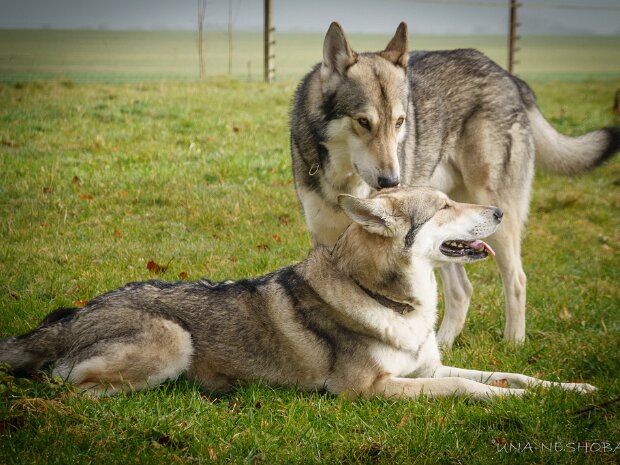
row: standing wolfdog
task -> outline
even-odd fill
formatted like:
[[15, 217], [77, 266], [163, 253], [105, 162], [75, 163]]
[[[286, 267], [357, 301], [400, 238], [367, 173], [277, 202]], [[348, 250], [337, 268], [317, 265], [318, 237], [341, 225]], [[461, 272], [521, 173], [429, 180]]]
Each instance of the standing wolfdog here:
[[[303, 389], [325, 389], [336, 394], [406, 398], [424, 394], [430, 397], [465, 394], [478, 398], [511, 394], [521, 395], [528, 386], [554, 386], [587, 394], [595, 389], [589, 384], [549, 382], [519, 374], [476, 371], [442, 366], [435, 336], [437, 289], [432, 268], [439, 263], [463, 263], [484, 259], [492, 251], [482, 239], [495, 231], [503, 215], [497, 207], [458, 204], [439, 191], [423, 187], [384, 191], [367, 200], [341, 194], [338, 204], [353, 223], [331, 249], [319, 245], [305, 261], [255, 279], [217, 283], [206, 280], [191, 282], [136, 282], [93, 299], [83, 309], [61, 309], [49, 315], [38, 328], [25, 335], [0, 341], [0, 361], [10, 364], [15, 371], [30, 372], [49, 362], [56, 362], [54, 372], [90, 394], [99, 395], [144, 388], [184, 375], [210, 390], [227, 390], [237, 384], [259, 379], [272, 385], [295, 385]], [[486, 384], [501, 379], [518, 388], [507, 388]]]
[[[324, 41], [323, 60], [303, 79], [296, 93], [291, 116], [291, 152], [295, 184], [314, 243], [332, 246], [350, 221], [336, 201], [342, 192], [365, 198], [375, 190], [398, 185], [432, 185], [459, 201], [497, 205], [506, 212], [505, 224], [489, 239], [496, 251], [504, 287], [506, 307], [505, 339], [521, 342], [525, 337], [526, 277], [522, 269], [520, 253], [521, 232], [527, 217], [534, 165], [555, 173], [577, 174], [595, 167], [615, 152], [620, 144], [620, 131], [616, 128], [603, 129], [574, 138], [559, 134], [545, 119], [537, 107], [534, 95], [526, 83], [505, 71], [478, 51], [465, 49], [450, 51], [407, 53], [407, 26], [402, 22], [384, 51], [376, 53], [356, 53], [351, 49], [340, 26], [332, 22]], [[463, 328], [472, 291], [464, 269], [461, 264], [447, 264], [440, 269], [446, 298], [445, 316], [437, 335], [440, 343], [450, 346]]]

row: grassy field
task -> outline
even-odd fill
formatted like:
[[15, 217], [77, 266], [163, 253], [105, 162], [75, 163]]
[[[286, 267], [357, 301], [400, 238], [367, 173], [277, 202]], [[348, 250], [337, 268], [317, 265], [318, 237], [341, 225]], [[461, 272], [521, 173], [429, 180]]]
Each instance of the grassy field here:
[[[129, 81], [195, 79], [198, 74], [196, 36], [194, 32], [152, 31], [96, 31], [0, 30], [0, 83], [47, 79], [69, 79], [81, 82], [125, 82]], [[545, 80], [551, 78], [582, 80], [588, 78], [611, 79], [620, 77], [620, 36], [584, 37], [557, 36], [553, 37], [524, 37], [519, 43], [517, 73], [530, 80]], [[277, 33], [276, 38], [276, 74], [278, 80], [298, 79], [321, 59], [323, 33]], [[480, 49], [502, 65], [506, 65], [506, 36], [425, 36], [411, 35], [410, 48], [418, 50], [446, 49], [470, 47]], [[262, 80], [262, 35], [258, 33], [235, 33], [233, 44], [233, 77], [242, 80]], [[226, 34], [213, 32], [206, 35], [206, 72], [212, 76], [222, 76], [228, 73], [228, 46]], [[350, 40], [354, 49], [361, 51], [383, 49], [389, 40], [389, 36], [351, 34]]]
[[[85, 399], [68, 386], [40, 375], [34, 380], [17, 379], [0, 370], [0, 464], [85, 463], [386, 463], [617, 463], [618, 455], [602, 449], [605, 442], [614, 448], [620, 440], [619, 403], [604, 404], [620, 395], [619, 318], [620, 161], [615, 159], [593, 173], [575, 179], [538, 174], [522, 253], [528, 281], [528, 340], [519, 349], [502, 342], [503, 300], [499, 276], [491, 261], [468, 267], [476, 289], [468, 323], [454, 349], [444, 353], [447, 365], [520, 372], [553, 380], [590, 382], [601, 389], [591, 397], [539, 389], [526, 397], [483, 404], [461, 399], [394, 401], [383, 399], [351, 402], [325, 394], [252, 385], [225, 395], [203, 393], [185, 380], [167, 384], [147, 392], [99, 400]], [[230, 279], [255, 276], [305, 258], [310, 245], [291, 179], [288, 145], [288, 112], [295, 81], [271, 85], [214, 79], [203, 82], [165, 82], [108, 84], [65, 81], [0, 84], [0, 328], [0, 338], [30, 330], [55, 307], [78, 305], [98, 294], [133, 280], [195, 278]], [[620, 123], [609, 111], [620, 79], [569, 83], [554, 81], [534, 84], [543, 110], [556, 127], [570, 134]], [[150, 260], [169, 267], [163, 275], [154, 274], [146, 268]], [[586, 443], [600, 445], [595, 453], [585, 453]]]

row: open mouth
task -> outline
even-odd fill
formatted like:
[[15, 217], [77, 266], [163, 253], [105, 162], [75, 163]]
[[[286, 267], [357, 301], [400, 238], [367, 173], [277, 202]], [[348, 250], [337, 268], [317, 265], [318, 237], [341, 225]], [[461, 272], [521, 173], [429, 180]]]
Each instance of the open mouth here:
[[449, 257], [466, 257], [476, 259], [486, 258], [489, 254], [495, 257], [495, 252], [488, 244], [481, 240], [466, 241], [462, 240], [449, 240], [442, 243], [440, 247], [441, 253]]

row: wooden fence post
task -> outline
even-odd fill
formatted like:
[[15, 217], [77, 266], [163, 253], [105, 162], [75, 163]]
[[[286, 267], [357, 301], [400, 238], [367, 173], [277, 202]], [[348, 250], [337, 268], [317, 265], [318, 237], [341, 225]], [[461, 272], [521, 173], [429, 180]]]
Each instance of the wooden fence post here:
[[514, 72], [514, 65], [519, 62], [515, 60], [515, 54], [518, 49], [519, 48], [515, 46], [519, 38], [517, 34], [517, 30], [520, 24], [517, 20], [517, 9], [522, 5], [516, 1], [518, 0], [509, 0], [510, 12], [509, 27], [508, 50], [508, 70], [512, 75]]

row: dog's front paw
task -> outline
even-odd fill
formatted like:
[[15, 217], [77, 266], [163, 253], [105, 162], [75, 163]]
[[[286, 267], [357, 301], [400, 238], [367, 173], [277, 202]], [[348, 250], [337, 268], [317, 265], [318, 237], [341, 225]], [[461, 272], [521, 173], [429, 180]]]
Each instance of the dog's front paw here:
[[562, 383], [562, 388], [568, 390], [576, 391], [582, 394], [589, 394], [594, 392], [598, 389], [596, 387], [587, 383]]

